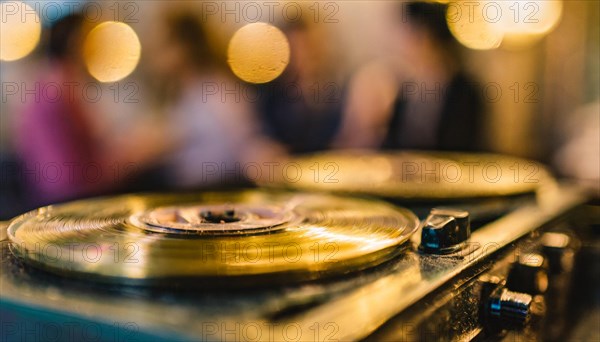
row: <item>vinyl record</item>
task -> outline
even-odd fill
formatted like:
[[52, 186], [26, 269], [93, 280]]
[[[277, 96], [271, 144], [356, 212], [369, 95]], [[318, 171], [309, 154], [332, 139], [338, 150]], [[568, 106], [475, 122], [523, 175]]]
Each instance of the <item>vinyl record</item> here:
[[529, 160], [493, 154], [479, 154], [471, 153], [404, 151], [381, 153], [349, 150], [338, 152], [328, 152], [298, 157], [278, 166], [269, 181], [264, 181], [263, 185], [333, 193], [373, 195], [386, 198], [425, 201], [458, 200], [517, 195], [535, 192], [541, 185], [554, 184], [553, 179], [545, 167], [538, 163]]
[[346, 273], [379, 264], [397, 255], [401, 245], [418, 227], [418, 219], [408, 210], [391, 206], [383, 202], [323, 195], [246, 191], [179, 195], [134, 195], [86, 200], [42, 208], [19, 217], [11, 222], [8, 232], [13, 252], [25, 260], [46, 270], [71, 275], [130, 283], [152, 284], [176, 278], [229, 278], [246, 276], [264, 279], [274, 276], [284, 279], [312, 279], [324, 276]]

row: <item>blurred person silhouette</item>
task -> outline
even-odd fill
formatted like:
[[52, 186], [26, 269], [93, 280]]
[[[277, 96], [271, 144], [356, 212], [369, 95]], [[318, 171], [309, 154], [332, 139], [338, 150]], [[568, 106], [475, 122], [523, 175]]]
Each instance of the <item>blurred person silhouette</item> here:
[[463, 69], [457, 43], [447, 26], [445, 16], [447, 6], [439, 3], [423, 2], [410, 2], [399, 5], [401, 9], [395, 16], [395, 31], [390, 34], [393, 54], [390, 59], [369, 64], [357, 72], [351, 83], [342, 126], [333, 146], [337, 148], [359, 148], [456, 150], [469, 151], [482, 149], [481, 132], [485, 109], [481, 91]]
[[274, 81], [256, 87], [259, 96], [258, 111], [265, 124], [269, 136], [281, 143], [292, 153], [304, 153], [323, 150], [328, 148], [340, 125], [345, 94], [345, 88], [338, 70], [339, 63], [334, 63], [334, 56], [331, 43], [325, 36], [327, 32], [320, 27], [307, 21], [300, 20], [286, 24], [283, 28], [290, 45], [290, 61], [285, 71]]
[[71, 14], [60, 19], [50, 28], [47, 46], [48, 59], [43, 64], [35, 87], [36, 91], [35, 100], [25, 104], [23, 112], [18, 115], [15, 121], [15, 130], [14, 143], [17, 155], [23, 165], [22, 169], [28, 201], [27, 206], [39, 206], [73, 199], [125, 190], [127, 185], [144, 169], [147, 162], [155, 158], [156, 152], [147, 150], [149, 143], [143, 142], [141, 136], [149, 138], [154, 135], [150, 132], [128, 131], [128, 139], [116, 147], [110, 142], [115, 138], [99, 129], [98, 120], [91, 120], [92, 115], [89, 104], [82, 93], [75, 90], [94, 81], [88, 75], [83, 58], [82, 49], [83, 41], [90, 28], [83, 15]]
[[174, 142], [174, 147], [164, 159], [169, 186], [179, 189], [209, 188], [240, 185], [247, 185], [249, 181], [245, 171], [251, 163], [253, 173], [251, 181], [259, 178], [265, 169], [264, 163], [278, 160], [285, 155], [285, 151], [262, 135], [262, 130], [257, 120], [252, 106], [241, 85], [212, 51], [205, 29], [200, 21], [201, 16], [193, 11], [174, 11], [167, 14], [157, 30], [154, 41], [156, 52], [151, 56], [150, 67], [158, 78], [162, 79], [169, 96], [166, 96], [166, 133]]

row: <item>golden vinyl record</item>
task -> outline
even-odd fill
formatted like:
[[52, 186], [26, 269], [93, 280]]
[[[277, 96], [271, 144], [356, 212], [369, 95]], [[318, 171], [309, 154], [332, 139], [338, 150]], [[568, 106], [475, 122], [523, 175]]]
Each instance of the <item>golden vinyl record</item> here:
[[252, 276], [266, 279], [269, 274], [288, 279], [311, 279], [327, 275], [346, 273], [379, 264], [397, 255], [401, 246], [418, 227], [418, 218], [408, 210], [392, 206], [383, 202], [312, 194], [249, 191], [174, 195], [134, 195], [78, 201], [60, 205], [45, 207], [21, 216], [11, 222], [8, 232], [13, 252], [25, 260], [48, 271], [113, 280], [149, 283], [174, 278], [224, 278], [240, 276]]
[[372, 195], [387, 198], [413, 200], [440, 200], [469, 199], [516, 195], [534, 192], [543, 185], [554, 183], [550, 174], [544, 166], [535, 161], [493, 154], [412, 151], [380, 152], [350, 150], [337, 152], [328, 152], [297, 157], [279, 167], [268, 181], [264, 181], [262, 185], [286, 187], [301, 190], [321, 191], [335, 193]]

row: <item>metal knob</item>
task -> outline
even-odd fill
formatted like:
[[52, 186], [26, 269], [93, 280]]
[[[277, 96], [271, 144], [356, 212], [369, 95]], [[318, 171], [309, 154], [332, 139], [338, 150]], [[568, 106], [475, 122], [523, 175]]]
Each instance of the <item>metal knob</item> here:
[[524, 326], [530, 320], [533, 297], [529, 294], [512, 291], [504, 286], [504, 282], [498, 277], [485, 275], [480, 278], [482, 282], [482, 290], [481, 295], [483, 313], [482, 317], [485, 323], [488, 328], [498, 329], [511, 328], [519, 328]]
[[421, 242], [419, 248], [422, 252], [433, 254], [448, 254], [453, 253], [461, 249], [470, 236], [470, 225], [469, 214], [467, 211], [452, 209], [441, 209], [433, 208], [423, 224], [421, 236]]
[[529, 321], [531, 304], [533, 300], [532, 296], [528, 294], [518, 292], [514, 292], [502, 287], [500, 288], [491, 295], [488, 302], [488, 308], [490, 316], [498, 319], [507, 325], [519, 327], [524, 326]]

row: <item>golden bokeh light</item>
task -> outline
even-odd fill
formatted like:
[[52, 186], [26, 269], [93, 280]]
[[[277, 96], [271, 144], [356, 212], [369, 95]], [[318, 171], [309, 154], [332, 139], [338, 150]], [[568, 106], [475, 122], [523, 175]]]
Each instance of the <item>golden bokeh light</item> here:
[[269, 82], [278, 77], [285, 69], [289, 63], [290, 51], [289, 43], [285, 35], [277, 28], [271, 25], [264, 23], [253, 23], [244, 26], [235, 33], [229, 43], [228, 52], [228, 62], [230, 67], [235, 75], [246, 82], [259, 84]]
[[467, 2], [454, 2], [449, 5], [446, 17], [448, 26], [452, 34], [460, 43], [469, 48], [479, 50], [486, 50], [498, 48], [502, 44], [503, 33], [497, 26], [492, 24], [488, 18], [484, 16], [482, 9], [488, 3], [485, 1], [471, 1]]
[[542, 1], [512, 1], [508, 3], [501, 2], [503, 10], [507, 14], [497, 24], [504, 33], [504, 40], [502, 46], [508, 49], [518, 49], [534, 45], [540, 41], [557, 26], [562, 16], [563, 6], [562, 0], [546, 0]]
[[86, 37], [83, 50], [85, 62], [87, 66], [89, 73], [100, 82], [114, 82], [122, 79], [126, 77], [134, 71], [139, 61], [141, 53], [141, 45], [137, 35], [133, 29], [125, 23], [120, 22], [109, 21], [96, 26]]
[[40, 18], [36, 11], [28, 5], [19, 1], [8, 1], [0, 3], [0, 15], [2, 19], [0, 21], [0, 60], [7, 61], [14, 61], [23, 58], [32, 52], [37, 45], [39, 41], [41, 33], [41, 23]]
[[497, 48], [501, 45], [507, 48], [520, 48], [533, 45], [554, 29], [560, 21], [563, 9], [563, 0], [527, 0], [493, 1], [482, 0], [480, 1], [454, 1], [449, 4], [447, 15], [447, 23], [452, 33], [459, 42], [468, 48], [484, 50]]
[[514, 0], [510, 1], [503, 1], [497, 2], [502, 11], [502, 15], [498, 23], [499, 27], [505, 34], [516, 35], [532, 35], [537, 36], [549, 33], [558, 23], [562, 17], [563, 4], [562, 0]]

